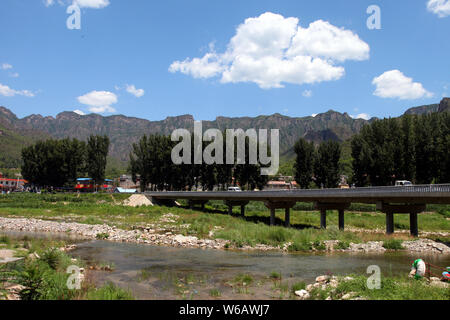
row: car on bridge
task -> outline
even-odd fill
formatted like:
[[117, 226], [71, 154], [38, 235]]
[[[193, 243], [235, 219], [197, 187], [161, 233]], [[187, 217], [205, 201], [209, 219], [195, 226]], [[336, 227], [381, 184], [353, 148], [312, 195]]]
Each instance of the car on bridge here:
[[412, 182], [405, 180], [400, 180], [395, 182], [395, 186], [413, 186]]
[[238, 192], [243, 191], [238, 187], [228, 187], [228, 189], [226, 190], [233, 192]]

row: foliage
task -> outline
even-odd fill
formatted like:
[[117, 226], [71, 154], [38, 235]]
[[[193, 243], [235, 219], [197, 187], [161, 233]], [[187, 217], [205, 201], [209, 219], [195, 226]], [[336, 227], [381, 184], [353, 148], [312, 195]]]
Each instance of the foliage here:
[[296, 154], [296, 160], [294, 165], [295, 175], [295, 179], [296, 181], [302, 189], [308, 189], [310, 184], [312, 180], [314, 164], [315, 156], [315, 148], [313, 142], [309, 143], [304, 139], [302, 138], [295, 143], [294, 149]]
[[[235, 156], [235, 164], [226, 164], [226, 151], [221, 155], [216, 153], [217, 149], [213, 149], [215, 141], [208, 145], [203, 140], [202, 151], [208, 148], [213, 148], [211, 155], [216, 159], [215, 163], [209, 163], [196, 164], [194, 160], [194, 142], [195, 138], [192, 133], [185, 142], [188, 150], [184, 149], [181, 156], [187, 158], [180, 164], [174, 164], [171, 157], [172, 151], [176, 145], [169, 136], [155, 135], [143, 136], [138, 143], [133, 144], [133, 151], [130, 155], [130, 170], [134, 181], [140, 180], [141, 192], [148, 186], [153, 190], [192, 190], [193, 187], [205, 190], [212, 190], [216, 185], [225, 190], [232, 182], [232, 178], [235, 178], [234, 184], [239, 184], [242, 188], [252, 190], [256, 188], [263, 189], [267, 182], [267, 176], [262, 176], [259, 165], [250, 163], [249, 154], [249, 143], [248, 138], [245, 142], [246, 147], [245, 160], [245, 164], [238, 163]], [[224, 146], [222, 150], [226, 150], [226, 133], [222, 142]]]
[[87, 173], [99, 183], [104, 179], [106, 162], [106, 155], [108, 151], [109, 141], [107, 137], [97, 137], [91, 136], [87, 143], [74, 139], [69, 139], [40, 141], [33, 145], [22, 149], [22, 156], [23, 164], [21, 170], [23, 177], [34, 185], [60, 187], [67, 185], [73, 186], [77, 178]]
[[401, 240], [395, 239], [390, 239], [383, 241], [383, 247], [386, 249], [396, 250], [400, 250], [403, 249], [402, 242]]
[[354, 182], [358, 186], [375, 185], [393, 185], [396, 180], [409, 180], [418, 184], [441, 183], [450, 182], [450, 155], [448, 151], [450, 147], [450, 115], [447, 111], [442, 113], [435, 113], [418, 116], [406, 115], [401, 118], [377, 120], [362, 128], [361, 132], [352, 139], [352, 149]]
[[86, 171], [90, 178], [94, 179], [94, 181], [98, 184], [102, 183], [105, 178], [105, 170], [107, 162], [107, 158], [110, 142], [109, 138], [105, 135], [106, 136], [97, 136], [91, 135], [87, 141], [86, 150]]

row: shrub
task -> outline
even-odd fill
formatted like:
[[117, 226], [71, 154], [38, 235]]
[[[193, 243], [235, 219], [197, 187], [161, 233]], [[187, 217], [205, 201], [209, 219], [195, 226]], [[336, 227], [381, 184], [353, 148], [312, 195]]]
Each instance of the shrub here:
[[270, 278], [276, 280], [280, 280], [281, 278], [281, 274], [277, 272], [273, 271], [275, 272], [271, 272], [270, 274]]
[[304, 282], [296, 282], [296, 283], [292, 285], [291, 289], [292, 293], [295, 293], [295, 291], [304, 290], [306, 287], [306, 283]]
[[288, 251], [294, 252], [297, 251], [308, 251], [312, 249], [312, 246], [310, 242], [306, 241], [295, 241], [288, 247]]
[[340, 249], [344, 250], [349, 248], [349, 243], [345, 241], [339, 241], [337, 244], [336, 249]]
[[104, 286], [98, 289], [93, 290], [89, 292], [86, 296], [86, 300], [132, 300], [134, 299], [132, 295], [129, 291], [123, 289], [117, 286], [112, 283], [109, 283]]
[[109, 238], [109, 234], [107, 233], [98, 233], [96, 236], [97, 239], [101, 240], [105, 240]]
[[212, 289], [209, 291], [209, 295], [212, 297], [219, 297], [221, 296], [221, 292], [217, 289]]
[[42, 253], [41, 260], [46, 263], [47, 263], [50, 268], [56, 271], [61, 264], [62, 262], [62, 252], [54, 248], [46, 250], [43, 254]]
[[320, 250], [322, 251], [326, 250], [326, 246], [324, 242], [320, 241], [315, 241], [313, 245], [313, 246], [316, 250]]
[[4, 244], [9, 245], [11, 244], [11, 240], [8, 236], [4, 235], [2, 236], [0, 236], [0, 243]]

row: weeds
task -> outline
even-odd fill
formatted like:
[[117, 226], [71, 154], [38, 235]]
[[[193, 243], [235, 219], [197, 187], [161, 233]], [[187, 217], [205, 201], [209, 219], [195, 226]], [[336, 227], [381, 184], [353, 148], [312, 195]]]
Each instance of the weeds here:
[[402, 243], [402, 241], [397, 239], [391, 239], [383, 241], [383, 246], [385, 249], [396, 250], [400, 250], [404, 249]]

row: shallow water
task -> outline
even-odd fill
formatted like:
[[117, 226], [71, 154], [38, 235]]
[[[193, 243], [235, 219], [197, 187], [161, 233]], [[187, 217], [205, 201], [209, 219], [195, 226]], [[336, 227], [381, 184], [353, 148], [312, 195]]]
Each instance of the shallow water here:
[[[450, 265], [450, 256], [397, 253], [373, 254], [351, 254], [347, 253], [329, 254], [289, 254], [277, 252], [251, 252], [165, 247], [103, 241], [93, 241], [80, 244], [73, 254], [79, 257], [92, 262], [107, 262], [115, 264], [115, 270], [110, 273], [104, 273], [98, 274], [97, 280], [101, 282], [111, 281], [125, 288], [130, 288], [137, 298], [148, 299], [208, 298], [208, 293], [211, 288], [217, 288], [224, 293], [221, 298], [249, 299], [256, 298], [261, 299], [273, 297], [273, 292], [265, 292], [271, 288], [263, 283], [260, 287], [253, 288], [253, 295], [239, 296], [225, 284], [239, 274], [250, 274], [256, 279], [267, 279], [271, 272], [276, 272], [282, 275], [283, 279], [291, 283], [302, 281], [309, 283], [314, 281], [315, 277], [325, 274], [344, 275], [353, 273], [360, 274], [366, 274], [367, 267], [371, 265], [378, 265], [381, 269], [382, 274], [389, 275], [409, 274], [412, 262], [419, 257], [433, 264], [445, 267]], [[187, 289], [188, 294], [179, 294], [181, 290], [177, 290], [177, 279], [183, 279], [187, 277], [194, 279], [191, 286], [181, 286]], [[151, 276], [144, 281], [139, 278], [142, 270], [146, 270]], [[188, 295], [195, 291], [195, 296]]]
[[[95, 240], [88, 241], [65, 234], [58, 234], [23, 232], [0, 232], [0, 236], [5, 234], [11, 237], [45, 238], [51, 240], [63, 240], [78, 244], [77, 249], [71, 252], [72, 255], [92, 263], [106, 263], [114, 265], [114, 272], [90, 272], [97, 286], [109, 281], [131, 291], [137, 299], [212, 299], [211, 290], [219, 290], [221, 299], [275, 299], [280, 297], [280, 291], [275, 288], [277, 282], [268, 278], [273, 271], [282, 275], [282, 281], [289, 285], [301, 281], [311, 284], [318, 275], [331, 274], [335, 275], [366, 274], [368, 266], [375, 265], [379, 266], [383, 275], [408, 275], [413, 260], [420, 258], [435, 265], [445, 267], [450, 266], [450, 255], [431, 255], [400, 252], [375, 254], [353, 253], [315, 254], [310, 253], [292, 254], [277, 252], [219, 250], [190, 248], [178, 248]], [[250, 274], [253, 279], [252, 284], [245, 288], [229, 285], [238, 274]], [[285, 293], [283, 297], [288, 297], [290, 293]]]

